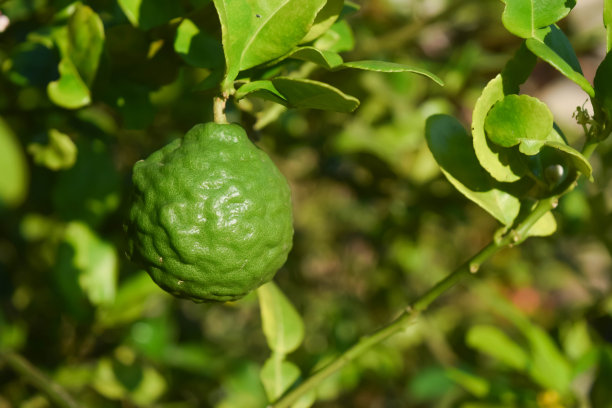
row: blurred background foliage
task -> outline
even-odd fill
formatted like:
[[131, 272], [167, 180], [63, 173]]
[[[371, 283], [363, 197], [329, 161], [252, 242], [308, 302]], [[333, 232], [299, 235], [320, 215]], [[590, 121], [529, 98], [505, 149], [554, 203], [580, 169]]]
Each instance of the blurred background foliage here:
[[[172, 2], [95, 0], [84, 2], [103, 24], [102, 34], [93, 22], [85, 40], [76, 27], [82, 56], [69, 52], [64, 37], [76, 4], [63, 0], [7, 0], [0, 3], [0, 244], [0, 350], [16, 350], [67, 390], [85, 407], [263, 407], [266, 403], [258, 372], [268, 353], [255, 295], [232, 304], [198, 304], [172, 298], [152, 283], [147, 274], [125, 260], [122, 222], [129, 196], [131, 164], [200, 123], [211, 120], [214, 77], [223, 63], [219, 47], [219, 24], [211, 1], [187, 0]], [[353, 114], [288, 110], [246, 101], [228, 108], [229, 119], [244, 124], [253, 139], [274, 159], [292, 186], [295, 215], [295, 249], [275, 279], [303, 317], [306, 329], [305, 342], [290, 358], [307, 372], [393, 318], [407, 304], [487, 243], [497, 227], [495, 220], [455, 191], [440, 173], [424, 142], [424, 122], [431, 113], [452, 113], [469, 126], [471, 111], [481, 90], [521, 44], [499, 23], [504, 4], [496, 0], [367, 0], [347, 21], [339, 25], [347, 60], [376, 59], [420, 65], [439, 75], [447, 85], [442, 88], [417, 75], [313, 71], [312, 75], [362, 99], [362, 106]], [[606, 141], [593, 159], [595, 183], [583, 182], [563, 200], [555, 214], [560, 227], [555, 236], [528, 240], [524, 245], [503, 251], [484, 267], [481, 276], [446, 295], [409, 332], [395, 336], [325, 382], [317, 391], [319, 407], [541, 407], [612, 407], [612, 345], [612, 144]], [[542, 63], [522, 90], [547, 102], [572, 144], [581, 143], [580, 129], [570, 115], [587, 100], [579, 88]], [[577, 52], [588, 80], [605, 54], [605, 34], [601, 21], [602, 0], [581, 0], [563, 26]], [[44, 395], [0, 361], [0, 407], [51, 407]], [[254, 109], [278, 118], [263, 124], [251, 113]], [[83, 85], [66, 94], [66, 83], [80, 80]], [[99, 66], [85, 63], [99, 51]], [[197, 24], [182, 23], [181, 16]]]

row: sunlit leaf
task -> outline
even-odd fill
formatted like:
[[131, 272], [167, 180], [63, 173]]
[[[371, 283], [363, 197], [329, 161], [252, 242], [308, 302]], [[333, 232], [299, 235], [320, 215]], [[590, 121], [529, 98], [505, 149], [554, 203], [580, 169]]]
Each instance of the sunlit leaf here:
[[118, 0], [119, 5], [131, 24], [144, 30], [147, 30], [165, 23], [176, 17], [181, 16], [183, 12], [179, 2], [173, 1], [137, 0]]
[[550, 134], [553, 128], [553, 115], [545, 104], [536, 98], [526, 95], [508, 95], [495, 103], [488, 113], [485, 120], [485, 129], [487, 137], [496, 144], [503, 147], [512, 147], [518, 145], [521, 152], [530, 155], [537, 154]]
[[27, 194], [29, 181], [29, 172], [25, 156], [21, 146], [13, 132], [1, 117], [0, 119], [0, 176], [0, 205], [0, 209], [5, 206], [13, 207], [21, 204]]
[[201, 31], [190, 19], [185, 18], [178, 27], [174, 43], [174, 49], [187, 63], [195, 67], [206, 68], [217, 68], [223, 66], [223, 50], [220, 43], [214, 38]]
[[314, 46], [318, 49], [329, 50], [337, 53], [351, 50], [354, 48], [355, 42], [352, 30], [348, 23], [343, 20], [337, 22], [319, 38], [315, 41]]
[[502, 182], [512, 182], [517, 180], [526, 172], [526, 168], [518, 156], [517, 152], [508, 149], [500, 148], [494, 150], [494, 146], [489, 145], [484, 128], [486, 116], [493, 105], [505, 97], [503, 80], [502, 76], [498, 75], [487, 84], [477, 101], [472, 116], [472, 131], [474, 151], [482, 167], [496, 179]]
[[287, 354], [295, 350], [302, 343], [304, 336], [304, 325], [301, 317], [297, 312], [292, 304], [272, 281], [263, 285], [257, 289], [261, 311], [263, 331], [270, 349], [279, 354]]
[[327, 0], [325, 5], [318, 13], [311, 28], [304, 38], [301, 41], [301, 43], [306, 43], [314, 40], [319, 37], [324, 33], [335, 23], [343, 9], [344, 5], [344, 0]]
[[570, 385], [571, 379], [571, 367], [570, 365], [553, 340], [543, 329], [535, 325], [531, 324], [520, 328], [529, 342], [532, 362], [528, 369], [529, 374], [534, 380], [544, 387], [553, 389], [563, 393], [567, 391]]
[[557, 223], [555, 218], [553, 214], [549, 211], [543, 216], [532, 226], [528, 232], [528, 236], [550, 236], [556, 231], [557, 227]]
[[260, 373], [260, 377], [266, 391], [269, 401], [274, 401], [282, 395], [300, 376], [300, 369], [294, 364], [285, 360], [277, 354], [273, 354], [265, 363]]
[[459, 369], [452, 367], [446, 370], [447, 377], [475, 396], [480, 398], [485, 397], [489, 393], [491, 386], [487, 379], [475, 375]]
[[471, 347], [494, 358], [507, 366], [519, 371], [525, 371], [528, 367], [529, 361], [529, 357], [525, 350], [514, 341], [507, 336], [502, 330], [494, 326], [482, 325], [478, 325], [470, 328], [466, 336], [466, 343]]
[[61, 274], [77, 273], [79, 286], [87, 296], [90, 302], [95, 305], [108, 304], [112, 302], [115, 296], [118, 267], [118, 258], [114, 246], [110, 243], [101, 239], [97, 234], [82, 223], [74, 222], [67, 225], [64, 240], [65, 244], [71, 247], [72, 251], [65, 251], [66, 256], [59, 259], [58, 266]]
[[55, 129], [50, 129], [48, 133], [48, 140], [46, 144], [36, 143], [32, 143], [28, 146], [27, 150], [33, 157], [35, 163], [46, 167], [52, 170], [56, 170], [67, 169], [73, 166], [76, 160], [77, 153], [77, 149], [71, 138], [67, 135], [62, 133]]
[[104, 28], [101, 18], [90, 8], [83, 5], [78, 5], [68, 21], [68, 45], [67, 54], [63, 58], [70, 58], [84, 83], [88, 86], [92, 84], [97, 72], [99, 63], [104, 47]]
[[428, 145], [435, 159], [447, 178], [460, 192], [480, 206], [505, 225], [510, 225], [519, 212], [520, 206], [519, 200], [507, 192], [500, 189], [501, 184], [492, 178], [481, 166], [474, 152], [471, 139], [461, 124], [453, 117], [446, 115], [434, 115], [427, 120], [426, 129], [426, 137]]
[[557, 27], [553, 25], [536, 31], [533, 37], [526, 40], [527, 47], [536, 55], [549, 64], [578, 85], [592, 97], [594, 93], [593, 88], [583, 75], [577, 58], [569, 41], [563, 32]]
[[221, 22], [223, 43], [227, 70], [224, 82], [226, 88], [230, 86], [241, 71], [275, 59], [291, 51], [304, 37], [310, 29], [318, 13], [325, 4], [325, 0], [266, 0], [253, 3], [246, 0], [215, 0], [214, 2]]
[[80, 77], [76, 68], [70, 59], [64, 58], [60, 61], [59, 68], [60, 78], [48, 84], [47, 91], [50, 99], [56, 104], [62, 107], [70, 109], [76, 109], [88, 105], [91, 101], [90, 90]]
[[569, 0], [505, 0], [506, 5], [502, 17], [502, 21], [507, 30], [516, 35], [523, 38], [529, 38], [534, 36], [537, 29], [553, 24], [562, 19], [569, 13], [575, 4], [575, 1]]

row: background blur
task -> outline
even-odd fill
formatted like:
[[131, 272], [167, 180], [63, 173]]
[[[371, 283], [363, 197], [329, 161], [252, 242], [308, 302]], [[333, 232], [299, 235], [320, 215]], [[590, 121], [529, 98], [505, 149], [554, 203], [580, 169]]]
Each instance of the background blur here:
[[[115, 0], [86, 1], [104, 22], [105, 50], [92, 90], [92, 104], [76, 110], [60, 108], [47, 97], [47, 84], [58, 78], [59, 51], [52, 41], [53, 28], [66, 23], [62, 12], [71, 2], [59, 0], [10, 0], [0, 2], [4, 29], [0, 34], [0, 303], [0, 348], [15, 349], [89, 407], [262, 407], [267, 402], [257, 374], [269, 353], [261, 328], [257, 298], [253, 295], [233, 304], [197, 304], [168, 296], [124, 256], [123, 217], [129, 201], [130, 169], [134, 162], [181, 135], [195, 124], [212, 120], [212, 91], [197, 89], [212, 71], [175, 52], [176, 19], [135, 29]], [[353, 30], [355, 49], [344, 54], [346, 60], [375, 59], [422, 65], [443, 78], [444, 88], [416, 75], [316, 71], [313, 76], [363, 100], [354, 114], [290, 110], [262, 130], [253, 130], [254, 117], [235, 106], [228, 107], [230, 120], [243, 123], [252, 138], [272, 157], [292, 185], [295, 219], [294, 250], [275, 280], [305, 319], [305, 344], [289, 358], [306, 371], [390, 320], [416, 297], [486, 244], [498, 227], [495, 220], [452, 188], [440, 173], [423, 139], [425, 119], [436, 112], [454, 114], [469, 128], [472, 108], [484, 85], [497, 74], [521, 43], [501, 26], [502, 3], [496, 0], [363, 0], [361, 11], [346, 18]], [[612, 407], [612, 346], [612, 144], [608, 140], [593, 158], [595, 183], [584, 182], [562, 201], [555, 214], [560, 228], [552, 238], [532, 238], [519, 247], [504, 250], [482, 268], [482, 275], [438, 300], [416, 327], [387, 341], [322, 385], [316, 407], [543, 407]], [[572, 144], [581, 146], [581, 134], [570, 115], [587, 101], [586, 94], [547, 65], [540, 64], [522, 90], [547, 102]], [[581, 0], [562, 26], [576, 50], [589, 81], [606, 53], [601, 0]], [[51, 406], [38, 391], [0, 362], [0, 407], [41, 408]], [[213, 37], [220, 34], [215, 12], [208, 0], [186, 0], [150, 13], [196, 18]]]

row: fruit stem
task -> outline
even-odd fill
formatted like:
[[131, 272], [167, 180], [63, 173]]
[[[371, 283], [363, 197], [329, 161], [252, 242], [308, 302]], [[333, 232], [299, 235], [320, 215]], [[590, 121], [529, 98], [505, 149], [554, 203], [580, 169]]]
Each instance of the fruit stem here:
[[4, 362], [8, 366], [25, 378], [27, 381], [46, 395], [51, 403], [60, 408], [79, 408], [79, 406], [69, 394], [58, 384], [53, 381], [41, 372], [22, 356], [16, 353], [9, 351], [0, 351], [0, 363]]
[[226, 118], [225, 111], [226, 103], [229, 97], [228, 93], [224, 92], [221, 96], [217, 96], [214, 98], [213, 107], [214, 122], [218, 124], [228, 124], [227, 117]]

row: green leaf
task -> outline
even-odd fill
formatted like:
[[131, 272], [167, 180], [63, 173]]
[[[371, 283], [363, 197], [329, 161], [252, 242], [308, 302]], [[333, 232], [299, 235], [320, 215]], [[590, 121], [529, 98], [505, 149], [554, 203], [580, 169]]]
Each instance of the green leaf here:
[[500, 189], [502, 184], [493, 179], [481, 166], [474, 152], [470, 138], [463, 126], [453, 117], [446, 115], [435, 115], [428, 118], [426, 125], [426, 137], [428, 145], [436, 161], [449, 181], [463, 194], [480, 206], [505, 225], [510, 225], [518, 214], [520, 207], [519, 200], [507, 192]]
[[219, 16], [222, 28], [222, 37], [226, 63], [226, 75], [223, 88], [228, 90], [240, 71], [250, 68], [275, 59], [291, 51], [304, 37], [310, 29], [318, 13], [325, 4], [325, 0], [264, 0], [253, 3], [247, 0], [213, 0]]
[[518, 94], [520, 90], [520, 86], [528, 79], [536, 65], [537, 61], [536, 57], [526, 46], [525, 42], [523, 42], [520, 47], [506, 64], [501, 73], [503, 84], [503, 90], [504, 94]]
[[318, 13], [310, 30], [306, 36], [302, 39], [301, 43], [306, 43], [314, 40], [323, 34], [335, 23], [343, 9], [344, 5], [344, 0], [327, 0], [325, 5]]
[[76, 109], [88, 105], [91, 101], [91, 97], [89, 89], [80, 77], [76, 68], [70, 59], [64, 58], [60, 61], [58, 68], [60, 76], [58, 80], [49, 83], [47, 87], [47, 93], [52, 102], [59, 106], [70, 109]]
[[524, 38], [529, 38], [534, 36], [537, 29], [553, 24], [567, 16], [575, 4], [575, 1], [567, 0], [505, 0], [506, 5], [502, 17], [502, 21], [506, 29], [517, 36]]
[[536, 31], [533, 37], [526, 40], [526, 45], [533, 53], [556, 69], [569, 79], [573, 81], [592, 97], [594, 94], [593, 88], [583, 75], [577, 58], [572, 47], [564, 33], [557, 27], [553, 25]]
[[351, 112], [358, 107], [359, 101], [355, 98], [327, 84], [313, 80], [278, 77], [271, 80], [264, 80], [248, 83], [239, 88], [235, 95], [238, 100], [248, 95], [252, 95], [281, 104], [288, 107], [299, 108], [307, 108], [327, 110], [343, 112]]
[[542, 328], [530, 323], [530, 324], [519, 327], [529, 342], [531, 355], [531, 363], [528, 370], [529, 375], [538, 383], [545, 388], [550, 388], [558, 391], [563, 394], [569, 389], [572, 374], [570, 365], [553, 340]]
[[497, 180], [503, 182], [512, 182], [518, 180], [526, 171], [525, 167], [515, 151], [489, 145], [484, 128], [486, 116], [493, 105], [505, 97], [503, 80], [502, 76], [498, 75], [487, 84], [477, 101], [472, 116], [472, 131], [474, 151], [482, 167]]
[[443, 81], [438, 77], [432, 73], [424, 69], [403, 64], [382, 61], [366, 60], [361, 61], [355, 61], [343, 63], [343, 64], [334, 68], [336, 70], [348, 68], [389, 73], [410, 72], [425, 76], [431, 79], [439, 85], [443, 85]]
[[350, 51], [354, 48], [355, 43], [353, 33], [351, 28], [347, 22], [343, 20], [337, 22], [327, 31], [315, 41], [314, 46], [318, 49], [328, 50], [339, 53], [339, 52]]
[[531, 228], [528, 232], [528, 236], [538, 236], [542, 237], [551, 235], [555, 232], [557, 228], [557, 224], [554, 215], [549, 211], [536, 222]]
[[116, 327], [130, 323], [142, 317], [144, 310], [148, 303], [147, 300], [152, 296], [159, 296], [161, 292], [159, 288], [145, 271], [140, 271], [122, 282], [117, 291], [114, 302], [100, 306], [97, 310], [96, 319], [96, 323], [104, 328]]
[[466, 343], [471, 347], [498, 360], [509, 367], [522, 372], [528, 368], [529, 358], [524, 349], [506, 335], [503, 331], [496, 327], [487, 325], [478, 325], [470, 328], [466, 336]]
[[101, 19], [91, 8], [79, 4], [75, 9], [68, 22], [68, 28], [67, 33], [68, 37], [67, 52], [63, 57], [68, 58], [72, 61], [84, 83], [89, 87], [93, 82], [97, 72], [99, 63], [104, 47], [104, 27]]
[[71, 222], [66, 228], [64, 239], [64, 243], [72, 248], [72, 251], [66, 251], [63, 256], [59, 256], [57, 267], [59, 273], [65, 276], [73, 273], [77, 275], [79, 285], [93, 305], [110, 304], [114, 299], [115, 295], [118, 265], [118, 258], [114, 246], [98, 237], [87, 225], [79, 222]]
[[593, 383], [589, 395], [592, 408], [612, 408], [612, 387], [610, 387], [610, 378], [612, 378], [612, 347], [608, 346], [602, 348], [600, 352], [599, 365], [594, 382]]
[[76, 161], [77, 149], [71, 138], [67, 135], [60, 132], [55, 129], [50, 129], [48, 133], [48, 144], [32, 143], [27, 147], [28, 152], [33, 155], [34, 162], [39, 165], [44, 166], [55, 171], [72, 167]]
[[15, 207], [22, 203], [26, 196], [28, 190], [29, 178], [29, 173], [26, 159], [19, 141], [4, 120], [0, 116], [0, 175], [0, 211], [4, 206]]
[[518, 145], [521, 152], [528, 155], [537, 154], [553, 129], [553, 115], [545, 104], [536, 98], [526, 95], [508, 95], [493, 105], [485, 118], [485, 130], [488, 138], [499, 146], [510, 147]]
[[332, 51], [318, 49], [314, 47], [300, 47], [287, 56], [291, 58], [312, 62], [325, 68], [331, 70], [343, 64], [343, 60], [340, 55]]
[[594, 79], [595, 97], [598, 103], [602, 107], [608, 118], [608, 120], [612, 122], [612, 51], [609, 51], [604, 59], [599, 66]]
[[475, 396], [481, 398], [485, 397], [489, 393], [491, 386], [489, 382], [486, 379], [467, 372], [463, 370], [451, 367], [446, 370], [447, 377]]
[[211, 69], [223, 66], [223, 50], [220, 43], [214, 38], [201, 31], [192, 20], [185, 18], [178, 27], [174, 43], [174, 49], [188, 64], [195, 67]]
[[238, 100], [250, 95], [275, 102], [284, 106], [289, 106], [289, 103], [283, 94], [278, 91], [271, 80], [261, 80], [257, 81], [253, 81], [241, 86], [236, 92], [234, 96]]
[[303, 340], [304, 336], [304, 327], [302, 319], [288, 299], [272, 281], [263, 285], [257, 289], [261, 311], [263, 331], [270, 349], [276, 353], [283, 354], [287, 354], [297, 349]]
[[134, 26], [146, 30], [158, 26], [167, 22], [174, 18], [184, 14], [180, 2], [174, 1], [137, 0], [118, 0], [119, 6], [130, 22]]
[[269, 401], [272, 402], [277, 400], [300, 376], [300, 370], [296, 365], [283, 359], [283, 356], [275, 353], [266, 361], [260, 372], [260, 377], [267, 395]]
[[612, 49], [612, 0], [604, 0], [604, 10], [603, 12], [604, 24], [606, 28], [607, 36], [607, 52], [609, 53]]

